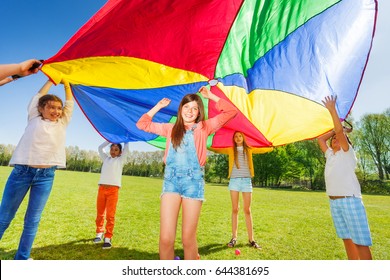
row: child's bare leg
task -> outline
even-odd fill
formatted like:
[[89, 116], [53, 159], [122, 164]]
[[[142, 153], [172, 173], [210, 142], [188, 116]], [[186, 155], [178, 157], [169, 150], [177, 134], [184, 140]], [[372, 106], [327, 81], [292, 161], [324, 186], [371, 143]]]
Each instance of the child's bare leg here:
[[251, 210], [251, 206], [252, 194], [251, 192], [243, 192], [242, 194], [243, 198], [244, 210], [246, 224], [248, 236], [248, 240], [250, 241], [254, 241], [253, 226]]
[[370, 248], [371, 247], [359, 245], [356, 245], [357, 251], [358, 249], [359, 259], [362, 260], [372, 260], [372, 256]]
[[238, 221], [239, 203], [239, 192], [235, 191], [230, 191], [232, 206], [232, 217], [231, 215], [232, 221], [232, 238], [237, 239], [238, 225]]
[[346, 250], [347, 256], [349, 260], [358, 260], [359, 258], [359, 253], [357, 247], [352, 241], [351, 239], [343, 239], [344, 245]]
[[160, 214], [160, 231], [159, 250], [160, 260], [174, 260], [174, 246], [176, 235], [177, 220], [178, 218], [181, 203], [181, 199], [180, 195], [171, 193], [166, 193], [161, 197]]
[[182, 238], [184, 253], [184, 260], [196, 260], [198, 257], [198, 248], [196, 235], [197, 231], [197, 227], [200, 215], [202, 205], [202, 201], [193, 199], [183, 199], [182, 204]]

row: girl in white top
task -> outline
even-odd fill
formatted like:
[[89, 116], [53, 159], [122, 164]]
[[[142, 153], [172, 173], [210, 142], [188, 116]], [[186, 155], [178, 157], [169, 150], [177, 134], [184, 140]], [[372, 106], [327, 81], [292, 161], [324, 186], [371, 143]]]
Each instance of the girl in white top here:
[[4, 191], [0, 208], [0, 240], [11, 222], [24, 198], [28, 191], [30, 191], [28, 204], [24, 221], [24, 227], [15, 259], [28, 259], [30, 255], [33, 242], [35, 238], [42, 212], [45, 206], [51, 191], [53, 183], [55, 171], [57, 167], [62, 168], [66, 167], [65, 150], [65, 141], [66, 129], [71, 119], [74, 104], [70, 87], [69, 82], [61, 81], [64, 85], [66, 100], [64, 108], [61, 99], [55, 95], [47, 94], [53, 82], [47, 81], [36, 96], [33, 97], [28, 107], [28, 124], [23, 135], [14, 152], [9, 164], [14, 167], [7, 181]]
[[[317, 139], [321, 149], [325, 154], [326, 159], [325, 174], [326, 192], [329, 197], [332, 218], [338, 237], [343, 240], [348, 259], [361, 259], [368, 260], [372, 259], [370, 248], [372, 242], [365, 209], [362, 201], [360, 185], [357, 179], [355, 172], [356, 164], [357, 160], [353, 149], [349, 142], [336, 110], [336, 97], [330, 96], [323, 101], [325, 106], [328, 110], [332, 118], [334, 126], [334, 130], [324, 134]], [[328, 139], [330, 139], [330, 145], [326, 144]]]
[[[129, 152], [128, 147], [128, 143], [125, 144], [122, 152], [122, 144], [111, 144], [106, 141], [98, 147], [99, 154], [103, 162], [99, 183], [99, 187], [97, 199], [97, 214], [95, 222], [96, 222], [96, 236], [93, 242], [98, 243], [102, 241], [104, 237], [103, 249], [110, 249], [112, 245], [111, 242], [115, 221], [115, 217], [119, 188], [121, 187], [121, 183], [123, 167], [127, 161], [127, 156]], [[110, 145], [110, 149], [109, 154], [104, 151], [106, 146]], [[104, 218], [106, 218], [106, 231], [104, 234]]]

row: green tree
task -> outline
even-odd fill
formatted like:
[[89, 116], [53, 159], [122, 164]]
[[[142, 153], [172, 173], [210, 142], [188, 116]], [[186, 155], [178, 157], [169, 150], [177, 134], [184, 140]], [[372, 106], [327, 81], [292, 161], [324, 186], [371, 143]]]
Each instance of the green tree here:
[[317, 140], [306, 140], [289, 145], [294, 147], [294, 153], [290, 153], [289, 157], [296, 163], [295, 166], [300, 173], [300, 175], [307, 179], [308, 183], [306, 187], [310, 189], [324, 189], [323, 176], [323, 167], [325, 163], [324, 156], [317, 143]]
[[385, 111], [384, 116], [385, 114], [385, 131], [387, 131], [387, 137], [385, 137], [385, 142], [384, 161], [384, 167], [387, 179], [390, 179], [390, 141], [390, 108], [389, 108]]
[[220, 154], [211, 152], [209, 152], [207, 160], [205, 174], [206, 172], [205, 179], [208, 183], [209, 182], [213, 181], [214, 178], [217, 178], [217, 182], [221, 184], [222, 180], [228, 177], [228, 156], [224, 154]]
[[12, 156], [12, 154], [15, 148], [16, 147], [12, 145], [8, 145], [0, 144], [0, 166], [6, 166], [8, 165], [10, 160]]
[[380, 180], [384, 180], [386, 173], [386, 177], [389, 178], [389, 173], [387, 170], [389, 163], [389, 146], [390, 124], [390, 109], [388, 109], [385, 114], [369, 114], [364, 116], [358, 124], [358, 129], [361, 133], [358, 133], [358, 140], [361, 152], [364, 154], [365, 153], [370, 155], [376, 167], [378, 174]]
[[286, 146], [277, 147], [271, 152], [263, 154], [253, 154], [254, 176], [253, 181], [256, 186], [264, 187], [273, 186], [280, 186], [283, 180], [288, 169], [289, 161], [287, 155]]
[[353, 146], [354, 150], [355, 149], [358, 162], [358, 168], [356, 171], [356, 173], [359, 179], [363, 181], [367, 181], [369, 179], [369, 175], [376, 172], [376, 168], [371, 156], [369, 152], [365, 149], [364, 150], [364, 145], [361, 141], [364, 137], [361, 130], [355, 130], [350, 136]]

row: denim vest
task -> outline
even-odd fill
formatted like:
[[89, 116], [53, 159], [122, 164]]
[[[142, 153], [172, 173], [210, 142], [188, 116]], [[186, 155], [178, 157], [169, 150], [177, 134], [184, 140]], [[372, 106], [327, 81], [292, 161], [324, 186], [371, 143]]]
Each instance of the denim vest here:
[[196, 127], [196, 123], [192, 128], [186, 132], [181, 142], [180, 146], [174, 149], [172, 143], [170, 145], [166, 161], [166, 165], [164, 175], [164, 181], [163, 192], [176, 192], [185, 197], [200, 199], [203, 199], [204, 187], [204, 167], [200, 166], [194, 140], [194, 130]]
[[180, 146], [174, 149], [171, 142], [170, 145], [166, 161], [165, 173], [169, 173], [173, 172], [172, 176], [179, 177], [186, 176], [190, 176], [194, 173], [201, 172], [203, 173], [204, 168], [200, 166], [195, 145], [194, 138], [194, 131], [197, 125], [195, 124], [191, 129], [186, 132], [181, 142]]

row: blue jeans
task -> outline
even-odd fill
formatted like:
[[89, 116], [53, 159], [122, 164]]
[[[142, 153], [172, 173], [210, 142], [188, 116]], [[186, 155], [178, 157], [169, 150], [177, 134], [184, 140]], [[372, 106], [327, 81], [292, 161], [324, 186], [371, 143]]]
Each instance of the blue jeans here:
[[14, 259], [19, 260], [25, 260], [29, 258], [33, 242], [35, 238], [42, 213], [50, 194], [52, 188], [56, 167], [46, 168], [33, 168], [26, 165], [15, 165], [7, 181], [4, 191], [0, 208], [0, 239], [1, 239], [5, 231], [9, 226], [28, 191], [30, 189], [29, 199], [24, 221], [24, 226], [18, 249]]

